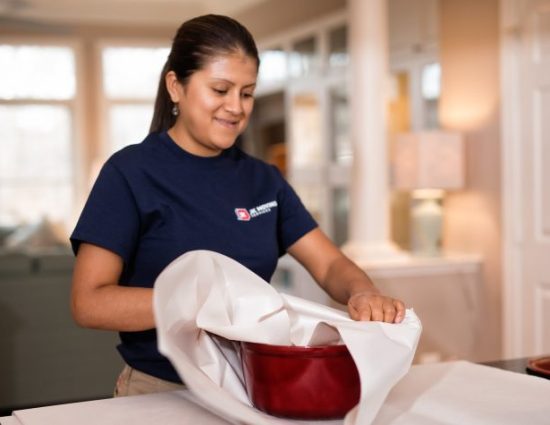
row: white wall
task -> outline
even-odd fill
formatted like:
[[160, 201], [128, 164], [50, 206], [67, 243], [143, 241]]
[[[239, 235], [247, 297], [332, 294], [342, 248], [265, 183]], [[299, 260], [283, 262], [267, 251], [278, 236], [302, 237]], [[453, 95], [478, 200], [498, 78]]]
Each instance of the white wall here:
[[483, 255], [483, 318], [479, 324], [482, 335], [481, 344], [478, 348], [480, 359], [492, 359], [501, 357], [501, 294], [502, 288], [501, 267], [501, 230], [500, 130], [499, 29], [498, 0], [445, 0], [440, 2], [440, 54], [442, 69], [442, 95], [440, 105], [440, 120], [444, 128], [459, 130], [465, 135], [466, 147], [466, 190], [449, 196], [446, 201], [444, 231], [445, 248], [452, 251], [477, 252]]

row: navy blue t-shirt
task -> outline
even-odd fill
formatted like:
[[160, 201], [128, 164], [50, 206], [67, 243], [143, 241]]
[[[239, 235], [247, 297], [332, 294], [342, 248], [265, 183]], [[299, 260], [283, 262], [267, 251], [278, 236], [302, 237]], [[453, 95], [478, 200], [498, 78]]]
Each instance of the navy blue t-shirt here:
[[[175, 143], [167, 133], [151, 133], [142, 143], [126, 147], [113, 155], [104, 165], [87, 201], [71, 238], [73, 249], [76, 255], [80, 242], [87, 242], [107, 249], [122, 257], [124, 264], [119, 285], [151, 288], [160, 272], [177, 257], [191, 250], [204, 249], [221, 253], [239, 262], [269, 282], [279, 259], [294, 242], [317, 226], [295, 193], [276, 168], [246, 154], [235, 146], [214, 157], [199, 157], [186, 152]], [[152, 330], [139, 332], [120, 332], [121, 342], [118, 348], [123, 358], [130, 366], [157, 377], [176, 382], [181, 381], [170, 362], [157, 351], [156, 331]]]

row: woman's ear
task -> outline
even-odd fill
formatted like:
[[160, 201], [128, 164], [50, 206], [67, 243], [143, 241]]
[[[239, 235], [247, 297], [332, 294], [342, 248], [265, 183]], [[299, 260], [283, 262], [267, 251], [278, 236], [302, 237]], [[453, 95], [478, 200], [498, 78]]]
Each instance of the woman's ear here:
[[170, 96], [172, 102], [177, 103], [179, 102], [182, 94], [182, 86], [177, 77], [176, 73], [173, 71], [169, 71], [165, 76], [165, 82], [167, 90]]

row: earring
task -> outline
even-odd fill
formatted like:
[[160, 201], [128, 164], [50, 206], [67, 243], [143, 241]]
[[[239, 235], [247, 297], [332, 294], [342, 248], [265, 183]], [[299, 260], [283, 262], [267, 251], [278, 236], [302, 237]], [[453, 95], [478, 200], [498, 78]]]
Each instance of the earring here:
[[173, 116], [178, 116], [180, 111], [179, 108], [179, 107], [175, 102], [171, 110], [171, 112]]

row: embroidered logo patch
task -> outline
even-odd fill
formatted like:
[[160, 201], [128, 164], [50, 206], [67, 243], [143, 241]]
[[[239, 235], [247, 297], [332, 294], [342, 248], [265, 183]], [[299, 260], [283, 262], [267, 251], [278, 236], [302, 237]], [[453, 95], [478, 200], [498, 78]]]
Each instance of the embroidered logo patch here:
[[253, 218], [257, 217], [257, 216], [271, 212], [273, 208], [277, 207], [277, 201], [272, 201], [267, 203], [263, 204], [249, 210], [245, 208], [235, 208], [235, 213], [237, 217], [237, 220], [242, 221], [249, 221]]

